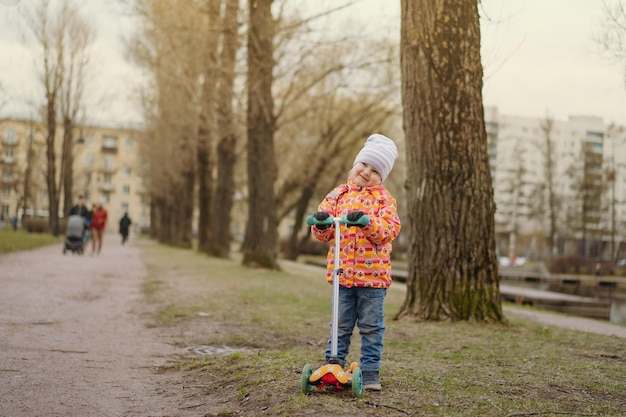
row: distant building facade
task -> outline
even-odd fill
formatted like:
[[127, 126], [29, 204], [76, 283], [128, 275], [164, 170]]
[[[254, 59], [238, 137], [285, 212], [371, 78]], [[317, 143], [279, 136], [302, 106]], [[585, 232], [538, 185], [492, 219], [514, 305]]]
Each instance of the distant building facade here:
[[[499, 114], [497, 108], [487, 107], [485, 113], [489, 161], [497, 209], [495, 217], [497, 247], [501, 256], [540, 256], [577, 253], [608, 259], [616, 252], [620, 258], [626, 258], [626, 128], [607, 124], [597, 117], [572, 117], [564, 121]], [[148, 228], [150, 220], [150, 203], [140, 175], [140, 151], [137, 141], [140, 131], [136, 129], [100, 126], [81, 126], [75, 132], [73, 171], [73, 202], [82, 193], [90, 205], [101, 201], [109, 212], [109, 229], [113, 230], [124, 213], [128, 212], [136, 227]], [[22, 214], [47, 216], [47, 206], [45, 125], [24, 119], [0, 119], [0, 222]], [[244, 210], [236, 210], [233, 220], [233, 236], [238, 240], [243, 239], [245, 219], [239, 217]], [[551, 248], [547, 244], [550, 227], [550, 197], [554, 207], [555, 240]], [[57, 132], [57, 161], [61, 156], [62, 127]], [[235, 205], [245, 205], [245, 197], [236, 192]]]
[[[599, 117], [571, 117], [566, 121], [503, 115], [494, 108], [486, 107], [485, 112], [485, 123], [488, 139], [490, 167], [492, 175], [496, 205], [496, 228], [498, 248], [501, 255], [521, 256], [547, 254], [579, 254], [610, 259], [612, 253], [620, 248], [623, 257], [626, 233], [626, 134], [623, 127], [605, 124]], [[551, 223], [555, 223], [555, 240], [552, 249], [545, 246]], [[554, 221], [550, 221], [550, 197], [555, 208]]]
[[[108, 230], [117, 230], [117, 221], [127, 212], [137, 228], [149, 227], [149, 202], [139, 172], [139, 147], [136, 141], [139, 131], [129, 128], [94, 126], [82, 126], [75, 129], [73, 145], [73, 179], [72, 202], [76, 201], [79, 195], [84, 195], [90, 208], [93, 204], [100, 203], [107, 209], [109, 216]], [[48, 199], [46, 177], [47, 158], [46, 153], [46, 132], [43, 124], [29, 120], [19, 119], [0, 119], [0, 220], [6, 220], [16, 216], [20, 219], [22, 215], [48, 217]], [[56, 158], [58, 167], [61, 160], [62, 126], [58, 126]], [[60, 176], [59, 167], [56, 176]], [[60, 211], [64, 209], [61, 202]]]

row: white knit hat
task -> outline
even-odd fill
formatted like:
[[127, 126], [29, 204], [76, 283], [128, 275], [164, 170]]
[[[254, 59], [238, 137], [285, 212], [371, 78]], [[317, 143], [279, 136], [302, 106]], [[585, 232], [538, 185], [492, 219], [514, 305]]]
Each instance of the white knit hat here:
[[353, 166], [360, 162], [368, 164], [375, 168], [376, 170], [381, 176], [383, 182], [387, 178], [393, 167], [398, 154], [397, 148], [393, 140], [381, 134], [372, 134], [366, 141], [363, 148], [357, 155], [354, 161]]

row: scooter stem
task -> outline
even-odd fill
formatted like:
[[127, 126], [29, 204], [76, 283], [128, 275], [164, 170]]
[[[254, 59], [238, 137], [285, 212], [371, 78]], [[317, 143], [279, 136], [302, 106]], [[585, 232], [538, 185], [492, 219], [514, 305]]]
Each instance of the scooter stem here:
[[332, 315], [331, 332], [331, 359], [336, 359], [338, 354], [338, 329], [339, 307], [339, 275], [342, 273], [340, 260], [340, 240], [341, 232], [340, 234], [341, 217], [338, 216], [333, 218], [333, 220], [335, 227], [334, 239], [335, 239], [333, 279]]

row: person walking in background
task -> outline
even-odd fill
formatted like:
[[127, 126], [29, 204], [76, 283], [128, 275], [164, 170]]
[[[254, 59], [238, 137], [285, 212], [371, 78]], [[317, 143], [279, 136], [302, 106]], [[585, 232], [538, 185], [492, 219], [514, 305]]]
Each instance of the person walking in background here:
[[79, 195], [77, 204], [71, 207], [69, 211], [69, 216], [76, 215], [83, 217], [84, 221], [83, 242], [83, 247], [87, 242], [90, 235], [89, 228], [90, 230], [90, 225], [91, 211], [87, 207], [84, 195]]
[[102, 242], [104, 230], [106, 226], [108, 214], [102, 205], [103, 204], [98, 204], [93, 211], [91, 220], [92, 242], [92, 254], [100, 254], [102, 247]]
[[[385, 330], [383, 305], [387, 289], [392, 283], [390, 258], [393, 240], [399, 235], [401, 224], [397, 212], [397, 203], [383, 184], [392, 169], [398, 153], [394, 141], [378, 133], [369, 137], [355, 159], [346, 183], [338, 186], [331, 191], [318, 206], [318, 212], [313, 216], [321, 222], [329, 217], [345, 217], [353, 223], [366, 214], [370, 221], [364, 226], [341, 226], [339, 292], [339, 307], [337, 352], [339, 364], [343, 367], [346, 361], [354, 328], [358, 326], [361, 337], [361, 364], [363, 389], [381, 391], [379, 372], [383, 346], [383, 337]], [[332, 283], [334, 269], [334, 225], [312, 225], [312, 235], [321, 242], [331, 242], [327, 258], [327, 280]], [[331, 358], [331, 337], [324, 356], [326, 364]]]
[[70, 208], [69, 215], [78, 215], [86, 219], [88, 217], [89, 213], [85, 200], [85, 198], [83, 195], [79, 195], [77, 204], [76, 204]]
[[122, 245], [125, 246], [127, 242], [129, 233], [129, 228], [132, 223], [131, 219], [129, 218], [128, 213], [124, 213], [123, 217], [120, 219], [119, 226], [119, 233], [121, 234], [122, 238]]

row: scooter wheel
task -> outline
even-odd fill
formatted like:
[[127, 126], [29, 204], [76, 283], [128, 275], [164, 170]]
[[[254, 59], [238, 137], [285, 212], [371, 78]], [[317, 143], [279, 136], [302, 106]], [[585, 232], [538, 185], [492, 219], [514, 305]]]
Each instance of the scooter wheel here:
[[353, 393], [356, 397], [360, 397], [363, 393], [362, 374], [360, 367], [356, 367], [353, 372], [352, 375], [351, 388]]
[[312, 386], [310, 383], [310, 378], [313, 372], [312, 367], [310, 364], [306, 364], [303, 369], [302, 371], [301, 378], [301, 392], [304, 394], [308, 394], [310, 391]]

